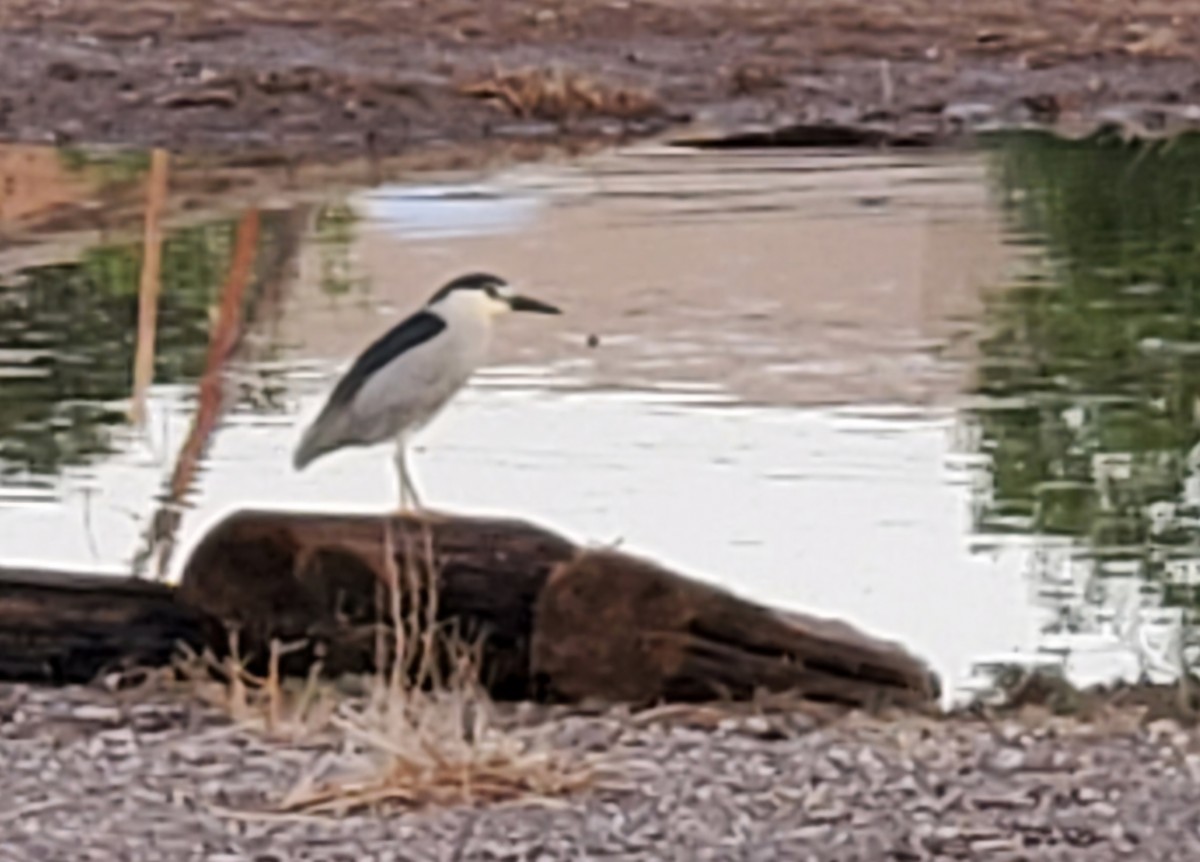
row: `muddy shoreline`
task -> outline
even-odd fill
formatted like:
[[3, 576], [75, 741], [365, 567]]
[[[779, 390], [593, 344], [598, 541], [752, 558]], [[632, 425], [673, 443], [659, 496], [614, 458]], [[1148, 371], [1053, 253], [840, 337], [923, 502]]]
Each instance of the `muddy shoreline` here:
[[252, 160], [322, 159], [435, 151], [451, 144], [485, 151], [561, 140], [617, 141], [674, 131], [688, 137], [736, 129], [795, 126], [788, 144], [934, 144], [959, 140], [980, 128], [1035, 124], [1077, 135], [1106, 122], [1144, 135], [1168, 134], [1200, 123], [1200, 66], [1191, 60], [1200, 41], [1200, 2], [1178, 2], [1167, 15], [1129, 3], [1106, 4], [1101, 11], [1081, 0], [1010, 4], [964, 13], [927, 0], [869, 5], [834, 2], [608, 2], [580, 0], [509, 4], [397, 2], [339, 4], [335, 11], [310, 1], [100, 4], [94, 0], [67, 0], [59, 4], [10, 3], [0, 15], [0, 139], [23, 142], [152, 146]]

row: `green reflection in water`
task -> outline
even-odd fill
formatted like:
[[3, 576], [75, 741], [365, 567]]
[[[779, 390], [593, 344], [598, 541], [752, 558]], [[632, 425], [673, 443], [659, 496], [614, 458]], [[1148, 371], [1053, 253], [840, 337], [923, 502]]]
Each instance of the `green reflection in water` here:
[[141, 180], [148, 171], [150, 163], [150, 153], [142, 150], [124, 150], [102, 151], [89, 148], [75, 147], [63, 147], [57, 151], [61, 162], [70, 172], [88, 172], [105, 184], [128, 184]]
[[359, 218], [352, 208], [343, 201], [329, 203], [318, 208], [314, 217], [314, 236], [320, 264], [320, 290], [329, 297], [340, 297], [355, 292], [363, 293], [366, 289], [366, 279], [358, 274], [352, 251]]
[[1193, 557], [1200, 544], [1200, 514], [1185, 493], [1185, 484], [1200, 466], [1193, 450], [1200, 438], [1200, 323], [1197, 291], [1200, 267], [1200, 139], [1192, 137], [1154, 145], [1128, 143], [1107, 135], [1071, 142], [1038, 134], [1000, 135], [988, 142], [997, 185], [1017, 242], [1028, 241], [1036, 274], [987, 296], [985, 339], [976, 381], [978, 393], [995, 398], [993, 405], [972, 412], [984, 451], [992, 456], [993, 495], [978, 511], [977, 529], [1076, 537], [1093, 558], [1136, 560], [1149, 580], [1162, 586], [1167, 603], [1192, 603], [1192, 590], [1172, 576], [1171, 562]]
[[[76, 261], [26, 268], [0, 282], [0, 469], [10, 476], [24, 473], [33, 483], [65, 466], [85, 464], [112, 450], [114, 428], [125, 423], [135, 347], [141, 245], [136, 243], [93, 247]], [[164, 240], [154, 382], [166, 385], [194, 380], [203, 369], [209, 342], [210, 314], [231, 260], [235, 221], [222, 220], [174, 231]], [[270, 262], [291, 226], [285, 214], [264, 214], [258, 261]], [[252, 285], [250, 303], [259, 285]]]

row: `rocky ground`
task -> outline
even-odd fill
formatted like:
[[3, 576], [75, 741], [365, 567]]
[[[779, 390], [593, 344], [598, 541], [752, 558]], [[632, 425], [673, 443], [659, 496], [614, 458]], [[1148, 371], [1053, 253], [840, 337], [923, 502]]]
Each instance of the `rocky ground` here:
[[1102, 710], [1088, 720], [1060, 719], [1032, 708], [1000, 718], [821, 718], [799, 711], [752, 714], [711, 707], [677, 707], [645, 712], [563, 713], [540, 723], [555, 747], [574, 756], [599, 758], [593, 788], [569, 798], [407, 812], [391, 809], [338, 818], [272, 814], [282, 796], [317, 760], [339, 756], [335, 746], [319, 742], [276, 742], [230, 724], [221, 712], [181, 695], [126, 697], [96, 689], [51, 690], [0, 686], [0, 860], [356, 860], [835, 860], [1013, 859], [1032, 860], [1194, 860], [1200, 852], [1200, 732], [1129, 706]]
[[0, 7], [0, 137], [7, 140], [158, 145], [262, 159], [402, 152], [448, 144], [498, 147], [532, 140], [605, 139], [652, 133], [687, 122], [704, 127], [799, 124], [792, 143], [926, 143], [950, 138], [983, 124], [1033, 122], [1078, 131], [1108, 119], [1150, 134], [1191, 126], [1200, 116], [1200, 66], [1192, 61], [1200, 41], [1200, 1], [1069, 0], [957, 3], [923, 0], [542, 0], [479, 3], [472, 0], [352, 0], [332, 5], [314, 0], [142, 0], [117, 4], [95, 0], [16, 0]]

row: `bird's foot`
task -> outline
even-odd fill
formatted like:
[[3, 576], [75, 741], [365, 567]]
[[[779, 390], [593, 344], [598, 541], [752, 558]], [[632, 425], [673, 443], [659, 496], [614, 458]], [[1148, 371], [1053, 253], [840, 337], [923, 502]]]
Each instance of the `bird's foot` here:
[[400, 500], [395, 511], [399, 514], [416, 515], [423, 513], [425, 509], [424, 505], [420, 501], [409, 496], [406, 496]]

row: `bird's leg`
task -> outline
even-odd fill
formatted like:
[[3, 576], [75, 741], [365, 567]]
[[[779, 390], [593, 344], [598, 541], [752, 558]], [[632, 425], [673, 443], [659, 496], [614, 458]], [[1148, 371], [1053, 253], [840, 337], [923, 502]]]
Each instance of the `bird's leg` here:
[[394, 463], [397, 476], [399, 496], [399, 511], [404, 513], [408, 508], [408, 485], [406, 480], [405, 455], [404, 440], [401, 438], [396, 440], [396, 446], [394, 454]]
[[421, 504], [408, 468], [406, 455], [407, 451], [406, 442], [403, 436], [397, 438], [395, 457], [395, 464], [399, 481], [400, 503], [400, 511], [407, 510], [411, 502], [412, 508], [419, 508]]
[[422, 509], [422, 503], [416, 489], [415, 484], [407, 467], [407, 462], [405, 459], [404, 466], [404, 472], [405, 478], [408, 488], [408, 495], [415, 509]]

